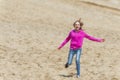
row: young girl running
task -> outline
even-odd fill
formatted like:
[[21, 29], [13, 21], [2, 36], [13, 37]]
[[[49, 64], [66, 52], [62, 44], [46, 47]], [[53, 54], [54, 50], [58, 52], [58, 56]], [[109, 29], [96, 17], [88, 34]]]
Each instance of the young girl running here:
[[78, 20], [73, 23], [74, 29], [70, 31], [68, 36], [67, 37], [58, 48], [59, 50], [70, 40], [71, 40], [70, 44], [70, 48], [68, 58], [67, 64], [66, 62], [65, 67], [66, 68], [70, 67], [68, 66], [72, 64], [73, 57], [76, 53], [76, 63], [77, 77], [78, 79], [80, 76], [80, 57], [82, 49], [83, 42], [84, 38], [86, 38], [93, 41], [100, 42], [104, 42], [104, 39], [96, 38], [92, 36], [91, 36], [85, 32], [82, 28], [83, 24], [81, 21], [81, 19]]

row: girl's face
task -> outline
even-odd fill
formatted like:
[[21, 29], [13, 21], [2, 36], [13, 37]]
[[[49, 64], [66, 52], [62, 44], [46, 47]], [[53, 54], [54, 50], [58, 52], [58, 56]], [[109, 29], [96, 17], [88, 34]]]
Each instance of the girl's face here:
[[75, 30], [79, 30], [80, 28], [80, 23], [78, 22], [76, 22], [74, 26]]

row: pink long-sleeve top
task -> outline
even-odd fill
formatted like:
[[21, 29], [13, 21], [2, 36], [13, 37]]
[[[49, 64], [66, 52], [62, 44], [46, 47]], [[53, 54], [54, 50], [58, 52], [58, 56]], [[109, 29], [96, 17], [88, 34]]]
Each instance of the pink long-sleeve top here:
[[77, 49], [82, 48], [83, 40], [85, 38], [86, 38], [93, 41], [100, 42], [102, 41], [102, 39], [93, 37], [94, 36], [91, 36], [88, 34], [83, 30], [75, 31], [76, 30], [71, 30], [69, 33], [69, 34], [59, 47], [60, 48], [61, 48], [70, 40], [71, 40], [70, 45], [70, 49]]

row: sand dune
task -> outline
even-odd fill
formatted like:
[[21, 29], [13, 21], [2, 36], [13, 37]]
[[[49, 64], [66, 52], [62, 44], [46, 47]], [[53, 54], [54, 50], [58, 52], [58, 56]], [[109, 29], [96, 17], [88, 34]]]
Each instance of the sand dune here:
[[[52, 0], [0, 0], [0, 80], [77, 80], [76, 75], [75, 77], [76, 72], [75, 67], [75, 61], [73, 61], [73, 65], [66, 69], [63, 67], [66, 62], [69, 48], [69, 42], [65, 47], [59, 51], [57, 48], [60, 44], [65, 38], [70, 30], [73, 29], [72, 24], [75, 20], [81, 17], [85, 25], [84, 26], [85, 31], [92, 35], [106, 39], [105, 43], [98, 43], [92, 42], [86, 39], [83, 48], [81, 59], [81, 75], [80, 80], [120, 80], [120, 63], [119, 65], [120, 57], [120, 49], [119, 51], [120, 43], [120, 25], [119, 27], [120, 19], [120, 5], [119, 7], [120, 1], [118, 0], [101, 0], [103, 1], [88, 0]], [[98, 6], [93, 5], [98, 3]], [[101, 5], [106, 7], [100, 7]]]

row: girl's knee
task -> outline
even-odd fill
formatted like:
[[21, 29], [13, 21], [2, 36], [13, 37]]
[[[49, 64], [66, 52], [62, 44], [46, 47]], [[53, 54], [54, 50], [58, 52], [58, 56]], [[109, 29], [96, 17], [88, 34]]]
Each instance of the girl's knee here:
[[76, 64], [80, 64], [80, 61], [78, 60], [76, 60]]

